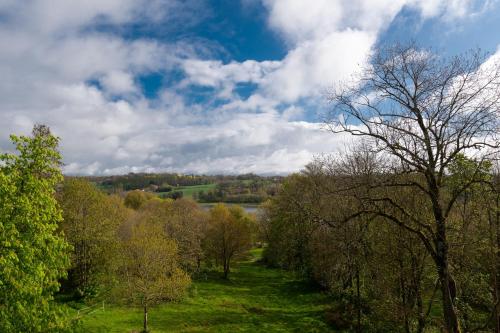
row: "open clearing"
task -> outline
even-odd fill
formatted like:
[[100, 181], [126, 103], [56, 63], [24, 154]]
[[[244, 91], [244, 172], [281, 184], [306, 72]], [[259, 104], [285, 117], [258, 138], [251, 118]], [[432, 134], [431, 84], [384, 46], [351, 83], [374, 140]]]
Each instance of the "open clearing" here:
[[[149, 311], [149, 319], [150, 331], [154, 333], [159, 332], [331, 332], [324, 320], [324, 313], [328, 305], [328, 298], [311, 285], [282, 270], [267, 268], [257, 262], [262, 250], [252, 250], [250, 259], [234, 265], [228, 282], [221, 278], [219, 273], [210, 273], [204, 278], [194, 281], [190, 294], [185, 300], [179, 303], [161, 305]], [[140, 331], [142, 324], [142, 311], [137, 308], [112, 308], [106, 307], [104, 311], [100, 310], [84, 317], [82, 324], [85, 332], [133, 332]]]

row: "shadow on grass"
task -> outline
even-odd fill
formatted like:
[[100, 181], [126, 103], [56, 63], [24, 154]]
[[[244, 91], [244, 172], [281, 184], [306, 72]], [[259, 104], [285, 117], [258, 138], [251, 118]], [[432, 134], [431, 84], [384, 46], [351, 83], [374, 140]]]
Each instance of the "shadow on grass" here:
[[[149, 321], [152, 332], [327, 332], [331, 331], [323, 319], [328, 300], [327, 296], [321, 293], [315, 285], [302, 280], [290, 273], [277, 269], [270, 269], [253, 260], [236, 263], [229, 279], [224, 279], [221, 272], [207, 272], [194, 280], [192, 294], [184, 302], [164, 304], [150, 310]], [[88, 332], [128, 332], [142, 328], [142, 315], [139, 309], [125, 308], [109, 309], [108, 313], [95, 314], [87, 322]], [[110, 328], [104, 331], [103, 327]]]
[[321, 292], [320, 288], [313, 283], [299, 278], [288, 272], [277, 269], [267, 268], [259, 263], [251, 262], [245, 262], [239, 264], [237, 269], [230, 273], [230, 279], [223, 279], [221, 273], [213, 271], [207, 273], [206, 278], [196, 280], [197, 285], [208, 290], [223, 288], [226, 293], [238, 295], [245, 294], [248, 296], [265, 297], [270, 296], [281, 296], [288, 301], [300, 301], [300, 296], [312, 295], [316, 295]]

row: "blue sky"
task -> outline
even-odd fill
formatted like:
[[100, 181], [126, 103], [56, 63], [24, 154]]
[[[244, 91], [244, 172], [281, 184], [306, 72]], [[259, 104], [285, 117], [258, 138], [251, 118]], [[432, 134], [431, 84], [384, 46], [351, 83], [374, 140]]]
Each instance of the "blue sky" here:
[[324, 93], [338, 82], [350, 78], [377, 45], [414, 40], [448, 57], [478, 46], [495, 57], [500, 56], [500, 4], [497, 0], [168, 0], [0, 0], [0, 150], [10, 150], [9, 133], [29, 133], [34, 123], [46, 123], [60, 137], [66, 174], [115, 174], [133, 172], [237, 173], [282, 174], [298, 171], [316, 155], [342, 150], [351, 139], [344, 135], [334, 135], [322, 129], [321, 114], [329, 108]]

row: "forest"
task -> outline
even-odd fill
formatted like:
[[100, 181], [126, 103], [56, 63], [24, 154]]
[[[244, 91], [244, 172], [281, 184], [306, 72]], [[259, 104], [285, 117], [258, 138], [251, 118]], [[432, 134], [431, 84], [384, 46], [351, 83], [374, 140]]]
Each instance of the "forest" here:
[[[334, 135], [349, 135], [355, 140], [341, 152], [318, 156], [297, 173], [284, 177], [236, 176], [132, 175], [101, 178], [63, 177], [59, 140], [46, 125], [35, 125], [31, 136], [10, 136], [17, 152], [0, 154], [0, 332], [137, 332], [279, 332], [287, 331], [324, 332], [500, 332], [500, 169], [499, 158], [500, 63], [484, 65], [485, 56], [478, 50], [446, 59], [412, 43], [378, 48], [356, 83], [340, 85], [327, 94], [331, 106], [323, 124]], [[192, 198], [164, 198], [144, 186], [195, 186], [211, 184], [217, 178], [216, 189], [192, 194], [194, 199], [220, 202], [206, 211]], [[222, 202], [239, 202], [228, 193], [248, 196], [262, 192], [261, 204], [256, 214], [248, 213], [239, 205], [226, 205]]]

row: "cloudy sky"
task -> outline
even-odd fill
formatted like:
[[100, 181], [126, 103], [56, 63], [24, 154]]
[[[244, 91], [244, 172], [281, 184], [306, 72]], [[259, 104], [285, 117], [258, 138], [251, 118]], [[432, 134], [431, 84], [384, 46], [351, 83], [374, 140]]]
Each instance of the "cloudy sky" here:
[[328, 107], [323, 94], [336, 83], [349, 77], [363, 62], [376, 45], [413, 39], [426, 46], [432, 46], [445, 55], [452, 55], [476, 46], [493, 54], [500, 51], [500, 0], [449, 0], [0, 0], [0, 150], [12, 149], [8, 138], [10, 133], [27, 134], [35, 123], [46, 123], [60, 137], [66, 174], [115, 174], [133, 172], [241, 173], [282, 174], [299, 170], [315, 155], [341, 149], [350, 138], [331, 134], [321, 129], [321, 115]]

